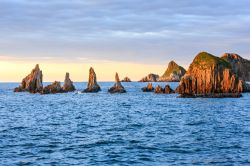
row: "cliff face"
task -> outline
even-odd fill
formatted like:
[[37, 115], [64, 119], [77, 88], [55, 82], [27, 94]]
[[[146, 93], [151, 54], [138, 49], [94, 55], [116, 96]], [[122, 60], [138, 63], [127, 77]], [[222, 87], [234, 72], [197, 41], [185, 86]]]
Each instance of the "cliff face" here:
[[245, 81], [250, 81], [250, 61], [246, 59], [243, 58], [237, 54], [229, 53], [225, 53], [221, 58], [225, 60], [231, 64], [232, 68], [233, 71], [237, 74], [239, 78]]
[[159, 78], [159, 75], [154, 74], [150, 73], [152, 74], [148, 74], [145, 78], [144, 76], [139, 82], [157, 82]]
[[179, 82], [181, 78], [182, 77], [183, 77], [186, 72], [186, 70], [182, 67], [177, 64], [173, 61], [171, 61], [168, 65], [168, 67], [164, 74], [159, 78], [159, 81], [162, 82]]
[[24, 92], [26, 91], [32, 93], [37, 93], [42, 91], [43, 87], [43, 75], [41, 70], [40, 69], [38, 63], [33, 70], [32, 70], [30, 74], [23, 79], [21, 85], [13, 90], [15, 91], [13, 92]]
[[181, 80], [179, 85], [176, 90], [179, 94], [195, 95], [204, 94], [227, 93], [239, 93], [243, 92], [245, 88], [244, 86], [245, 82], [239, 79], [232, 69], [230, 63], [221, 58], [217, 57], [205, 52], [200, 52], [195, 58], [189, 68], [187, 72]]

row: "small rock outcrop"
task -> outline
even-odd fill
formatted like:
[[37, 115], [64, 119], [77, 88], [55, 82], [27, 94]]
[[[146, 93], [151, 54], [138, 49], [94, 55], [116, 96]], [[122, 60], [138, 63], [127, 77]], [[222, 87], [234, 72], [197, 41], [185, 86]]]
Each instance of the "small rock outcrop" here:
[[245, 82], [239, 79], [237, 75], [233, 71], [229, 62], [226, 61], [222, 58], [217, 57], [206, 52], [200, 52], [195, 58], [189, 68], [187, 72], [182, 78], [179, 85], [176, 90], [182, 96], [192, 96], [196, 97], [197, 96], [201, 97], [216, 96], [215, 94], [227, 94], [227, 98], [232, 93], [232, 97], [239, 96], [234, 94], [239, 94], [244, 91]]
[[145, 92], [153, 92], [154, 91], [154, 87], [153, 87], [152, 83], [148, 83], [147, 86], [147, 87], [142, 88], [142, 91]]
[[126, 91], [124, 87], [122, 85], [119, 79], [118, 73], [116, 73], [115, 78], [115, 82], [114, 86], [109, 89], [108, 92], [111, 93], [125, 93]]
[[159, 94], [164, 93], [164, 89], [159, 85], [157, 85], [154, 91], [154, 93], [155, 93]]
[[176, 92], [172, 89], [171, 88], [169, 85], [166, 85], [165, 88], [162, 88], [159, 84], [155, 89], [155, 91], [154, 92], [158, 94], [171, 94]]
[[241, 79], [245, 81], [250, 81], [250, 61], [246, 59], [243, 58], [237, 54], [231, 53], [225, 53], [221, 58], [225, 60], [231, 64], [232, 69], [235, 73], [236, 74], [238, 75], [239, 79]]
[[131, 82], [131, 79], [129, 77], [125, 77], [121, 82]]
[[62, 88], [63, 91], [66, 92], [70, 92], [75, 91], [75, 86], [74, 86], [72, 81], [71, 81], [69, 73], [66, 73], [63, 87]]
[[101, 91], [101, 89], [99, 85], [97, 84], [97, 80], [95, 72], [93, 68], [91, 67], [89, 70], [89, 76], [88, 85], [86, 89], [82, 91], [85, 93], [95, 93]]
[[32, 70], [30, 74], [23, 79], [21, 85], [13, 90], [15, 91], [13, 92], [23, 92], [38, 93], [42, 91], [43, 87], [43, 75], [41, 70], [40, 69], [38, 63], [33, 70]]
[[51, 84], [43, 88], [42, 92], [40, 93], [43, 94], [52, 94], [59, 93], [63, 93], [64, 91], [61, 86], [61, 83], [57, 81], [56, 81]]
[[159, 78], [159, 75], [155, 74], [151, 74], [153, 73], [150, 74], [140, 80], [139, 82], [157, 82]]
[[183, 77], [185, 75], [186, 71], [185, 69], [177, 64], [173, 61], [171, 61], [168, 65], [167, 69], [164, 74], [160, 77], [158, 81], [161, 82], [179, 82], [182, 76]]

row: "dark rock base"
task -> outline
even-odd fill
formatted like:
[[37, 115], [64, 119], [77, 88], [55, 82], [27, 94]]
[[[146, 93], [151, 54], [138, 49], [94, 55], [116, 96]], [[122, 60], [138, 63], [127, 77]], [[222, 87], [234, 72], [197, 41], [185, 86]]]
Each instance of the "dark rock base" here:
[[217, 93], [213, 94], [182, 94], [176, 98], [238, 98], [242, 97], [242, 94], [240, 93]]

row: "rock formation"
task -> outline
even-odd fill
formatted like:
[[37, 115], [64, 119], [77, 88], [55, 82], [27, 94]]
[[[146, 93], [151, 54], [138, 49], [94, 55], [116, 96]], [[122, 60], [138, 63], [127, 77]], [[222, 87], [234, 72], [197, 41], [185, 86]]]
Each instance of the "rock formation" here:
[[93, 68], [91, 67], [89, 70], [89, 77], [88, 84], [87, 88], [82, 92], [88, 93], [92, 93], [99, 92], [101, 89], [99, 85], [97, 84], [97, 80], [95, 72]]
[[32, 70], [30, 74], [23, 79], [21, 85], [13, 90], [15, 91], [13, 92], [24, 92], [37, 93], [42, 91], [43, 87], [43, 75], [41, 70], [40, 69], [38, 63], [33, 70]]
[[226, 53], [221, 57], [225, 60], [230, 63], [233, 71], [238, 75], [239, 79], [241, 79], [245, 81], [250, 81], [250, 61], [246, 59], [243, 58], [237, 54], [230, 53]]
[[217, 96], [213, 94], [233, 94], [231, 93], [239, 94], [244, 91], [244, 87], [245, 82], [239, 79], [232, 69], [230, 63], [221, 58], [215, 56], [205, 52], [200, 52], [195, 58], [189, 68], [187, 72], [182, 78], [179, 85], [176, 90], [182, 97], [189, 96], [194, 96], [205, 97], [210, 96]]
[[162, 88], [159, 84], [155, 89], [155, 91], [154, 92], [158, 94], [171, 94], [176, 92], [172, 89], [171, 88], [169, 85], [166, 85], [165, 88]]
[[56, 81], [51, 84], [43, 88], [42, 92], [40, 93], [43, 94], [48, 94], [63, 93], [64, 92], [61, 86], [60, 82]]
[[159, 78], [159, 75], [153, 74], [152, 73], [148, 75], [140, 80], [139, 82], [157, 82]]
[[73, 83], [70, 78], [69, 73], [66, 73], [63, 87], [62, 88], [63, 91], [66, 92], [70, 92], [75, 91], [75, 87], [74, 87]]
[[186, 72], [186, 70], [182, 67], [178, 65], [173, 61], [171, 61], [168, 65], [168, 67], [164, 74], [160, 77], [158, 81], [161, 82], [179, 82], [181, 78]]
[[155, 93], [159, 94], [164, 93], [164, 89], [159, 85], [157, 85], [154, 91]]
[[131, 79], [129, 77], [125, 77], [121, 82], [131, 82]]
[[115, 82], [114, 86], [109, 89], [108, 92], [113, 93], [125, 93], [126, 91], [124, 87], [122, 85], [119, 79], [118, 73], [116, 73], [115, 78]]
[[147, 87], [142, 88], [142, 91], [145, 92], [153, 92], [154, 91], [154, 87], [153, 87], [152, 83], [148, 83]]

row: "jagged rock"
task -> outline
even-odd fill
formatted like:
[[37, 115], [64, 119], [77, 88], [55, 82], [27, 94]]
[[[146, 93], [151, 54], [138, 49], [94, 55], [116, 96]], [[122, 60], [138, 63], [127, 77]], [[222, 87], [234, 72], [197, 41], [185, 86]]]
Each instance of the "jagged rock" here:
[[131, 79], [129, 77], [125, 77], [121, 82], [131, 82]]
[[207, 97], [208, 95], [215, 96], [215, 94], [227, 94], [227, 98], [231, 93], [233, 98], [236, 94], [240, 93], [245, 89], [242, 87], [245, 83], [244, 81], [240, 81], [236, 74], [232, 71], [230, 63], [221, 58], [217, 57], [205, 52], [200, 52], [195, 58], [189, 68], [187, 72], [182, 78], [179, 85], [176, 90], [182, 96], [194, 96]]
[[61, 86], [61, 83], [57, 81], [56, 81], [51, 84], [43, 88], [42, 92], [40, 93], [43, 94], [52, 94], [59, 93], [63, 93], [64, 91]]
[[89, 70], [89, 74], [88, 87], [82, 92], [88, 93], [92, 93], [99, 92], [101, 89], [99, 85], [97, 84], [97, 80], [95, 72], [93, 68], [91, 67]]
[[13, 90], [15, 91], [13, 92], [24, 92], [37, 93], [42, 91], [43, 87], [43, 75], [41, 70], [40, 69], [38, 63], [33, 70], [32, 70], [30, 74], [23, 79], [21, 85]]
[[148, 83], [147, 87], [142, 88], [142, 91], [145, 92], [153, 92], [154, 91], [154, 87], [153, 87], [152, 83]]
[[246, 59], [243, 58], [237, 54], [231, 53], [226, 53], [221, 57], [225, 60], [231, 64], [232, 69], [239, 77], [239, 79], [241, 79], [245, 81], [250, 81], [250, 61]]
[[75, 91], [75, 87], [74, 87], [73, 83], [70, 78], [69, 73], [66, 73], [63, 87], [62, 88], [64, 92], [70, 92]]
[[173, 61], [171, 61], [168, 65], [168, 67], [164, 74], [160, 77], [158, 81], [161, 82], [179, 82], [181, 78], [186, 72], [186, 70], [182, 67], [178, 65]]
[[159, 75], [153, 74], [152, 73], [148, 75], [140, 80], [139, 82], [157, 82], [159, 78]]
[[164, 93], [167, 94], [171, 94], [176, 92], [168, 85], [166, 85], [164, 89]]
[[159, 94], [164, 93], [164, 89], [159, 85], [157, 85], [154, 91], [155, 93]]
[[113, 93], [125, 93], [126, 91], [124, 87], [122, 85], [119, 79], [118, 73], [116, 73], [115, 78], [115, 82], [114, 86], [109, 89], [108, 92]]

